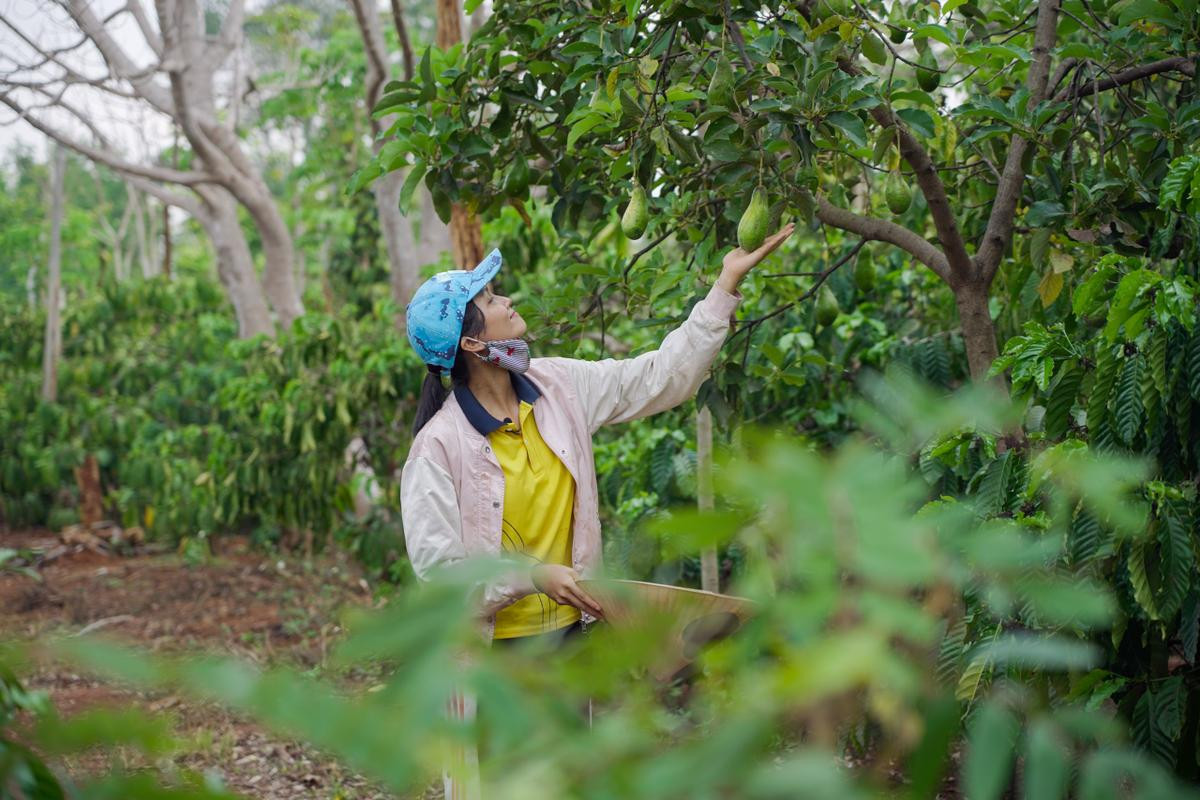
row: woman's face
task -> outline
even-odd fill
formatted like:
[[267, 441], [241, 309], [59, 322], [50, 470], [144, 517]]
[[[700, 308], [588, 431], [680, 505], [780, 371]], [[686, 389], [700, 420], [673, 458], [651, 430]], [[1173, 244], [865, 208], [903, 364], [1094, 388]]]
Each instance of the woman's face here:
[[460, 342], [461, 347], [478, 352], [484, 350], [484, 346], [479, 342], [519, 338], [523, 336], [527, 330], [527, 323], [513, 307], [511, 299], [494, 293], [493, 285], [491, 282], [471, 300], [483, 314], [485, 322], [482, 332], [476, 337], [463, 337]]

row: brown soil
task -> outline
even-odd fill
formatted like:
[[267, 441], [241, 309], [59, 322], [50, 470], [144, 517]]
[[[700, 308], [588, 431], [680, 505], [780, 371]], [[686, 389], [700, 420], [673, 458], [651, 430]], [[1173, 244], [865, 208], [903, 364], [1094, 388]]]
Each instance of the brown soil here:
[[[347, 605], [371, 604], [371, 591], [357, 566], [341, 552], [319, 556], [306, 565], [298, 558], [252, 552], [243, 538], [216, 539], [214, 559], [205, 564], [187, 565], [177, 553], [142, 551], [124, 557], [75, 545], [63, 552], [59, 538], [48, 532], [0, 532], [0, 546], [61, 555], [36, 566], [41, 582], [11, 571], [0, 571], [0, 637], [34, 641], [47, 635], [99, 630], [147, 649], [166, 652], [213, 651], [265, 665], [289, 665], [304, 669], [322, 666], [339, 633], [338, 610]], [[169, 759], [175, 767], [213, 774], [228, 788], [249, 798], [382, 798], [391, 796], [311, 747], [276, 736], [218, 707], [167, 694], [131, 691], [47, 661], [21, 677], [27, 688], [46, 690], [59, 714], [66, 717], [97, 706], [132, 705], [170, 720], [181, 746]], [[122, 751], [69, 758], [55, 766], [76, 778], [104, 771], [113, 759], [138, 766], [137, 754]], [[424, 797], [441, 796], [433, 785]]]

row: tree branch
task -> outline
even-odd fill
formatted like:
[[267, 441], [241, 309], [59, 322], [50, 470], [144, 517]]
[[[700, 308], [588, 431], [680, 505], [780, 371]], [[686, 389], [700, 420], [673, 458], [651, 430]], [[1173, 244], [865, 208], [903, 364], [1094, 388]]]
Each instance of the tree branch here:
[[399, 40], [403, 58], [405, 80], [412, 80], [415, 74], [415, 64], [413, 51], [403, 11], [402, 0], [390, 0], [393, 21]]
[[[978, 248], [975, 260], [975, 273], [985, 285], [989, 285], [1011, 240], [1016, 208], [1025, 176], [1022, 163], [1030, 142], [1021, 136], [1013, 135], [983, 239]], [[1027, 84], [1029, 91], [1028, 108], [1035, 108], [1046, 98], [1051, 54], [1056, 40], [1057, 24], [1060, 0], [1039, 0], [1038, 13], [1034, 36], [1033, 58], [1027, 74]]]
[[822, 196], [817, 196], [817, 217], [821, 222], [856, 234], [864, 239], [888, 242], [908, 252], [931, 269], [936, 274], [948, 283], [952, 283], [952, 271], [946, 255], [936, 247], [918, 234], [891, 221], [859, 215], [831, 204]]
[[170, 94], [152, 79], [158, 67], [138, 68], [96, 16], [87, 0], [71, 0], [64, 6], [83, 34], [93, 42], [115, 77], [128, 82], [140, 96], [161, 112], [171, 115], [172, 107]]
[[6, 105], [32, 126], [53, 140], [91, 160], [128, 175], [140, 176], [152, 180], [188, 185], [216, 182], [210, 173], [193, 171], [187, 172], [149, 165], [141, 165], [127, 161], [108, 151], [78, 142], [40, 120], [30, 113], [7, 94], [2, 94], [0, 98], [0, 103]]
[[[383, 120], [376, 118], [371, 112], [380, 99], [383, 86], [389, 72], [384, 42], [377, 10], [373, 0], [348, 0], [357, 23], [363, 44], [367, 62], [366, 77], [366, 96], [368, 116], [373, 133], [377, 136], [383, 129]], [[369, 8], [366, 3], [371, 3]]]
[[[913, 169], [918, 184], [927, 202], [944, 255], [939, 252], [942, 262], [947, 265], [947, 270], [937, 273], [952, 286], [969, 278], [971, 270], [971, 260], [965, 248], [965, 243], [942, 181], [926, 149], [886, 105], [880, 104], [871, 109], [870, 114], [882, 128], [895, 128], [901, 155]], [[862, 71], [847, 58], [839, 58], [838, 63], [840, 69], [850, 75], [859, 75]], [[921, 259], [937, 272], [931, 263]], [[929, 248], [934, 247], [921, 239]]]
[[1056, 102], [1069, 100], [1119, 87], [1163, 72], [1178, 71], [1190, 77], [1195, 76], [1195, 61], [1182, 55], [1132, 67], [1100, 80], [1093, 80], [1074, 87], [1068, 86], [1053, 97]]

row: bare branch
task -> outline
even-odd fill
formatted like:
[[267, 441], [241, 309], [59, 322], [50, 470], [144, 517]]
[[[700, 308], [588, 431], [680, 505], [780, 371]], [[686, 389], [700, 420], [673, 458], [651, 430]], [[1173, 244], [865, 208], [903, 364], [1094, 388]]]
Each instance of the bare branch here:
[[10, 94], [2, 94], [0, 98], [0, 103], [6, 105], [32, 126], [53, 140], [91, 160], [128, 175], [140, 176], [152, 180], [188, 185], [214, 182], [214, 176], [204, 172], [188, 172], [130, 162], [109, 151], [81, 143], [77, 141], [39, 119], [15, 101]]
[[817, 217], [824, 223], [857, 234], [865, 240], [874, 240], [888, 242], [908, 252], [931, 269], [936, 274], [953, 286], [951, 267], [945, 254], [935, 246], [918, 234], [902, 226], [887, 220], [863, 216], [831, 204], [823, 196], [817, 196]]
[[[348, 0], [358, 26], [363, 43], [367, 62], [366, 80], [366, 98], [369, 112], [376, 106], [382, 94], [382, 88], [389, 72], [384, 41], [377, 11], [373, 0]], [[383, 129], [383, 121], [368, 113], [372, 131], [377, 136]]]
[[1178, 71], [1190, 77], [1195, 76], [1195, 61], [1182, 55], [1132, 67], [1100, 80], [1094, 80], [1072, 87], [1066, 87], [1054, 97], [1054, 101], [1063, 101], [1119, 87], [1163, 72]]
[[[1021, 136], [1013, 135], [986, 229], [975, 259], [975, 273], [988, 286], [1011, 240], [1016, 207], [1025, 177], [1022, 162], [1030, 142]], [[1055, 43], [1060, 0], [1039, 0], [1037, 20], [1034, 37], [1033, 58], [1026, 77], [1029, 94], [1028, 106], [1033, 109], [1046, 98], [1051, 54]]]
[[415, 66], [414, 55], [403, 12], [402, 0], [390, 0], [393, 21], [400, 43], [403, 59], [405, 80], [412, 80], [415, 73]]
[[192, 196], [169, 190], [158, 184], [134, 175], [124, 175], [125, 179], [129, 184], [142, 191], [153, 196], [165, 204], [179, 208], [198, 220], [202, 218], [204, 213], [198, 199]]
[[158, 69], [157, 65], [139, 69], [96, 16], [87, 0], [69, 0], [67, 10], [81, 30], [96, 46], [114, 76], [128, 82], [140, 96], [161, 112], [171, 114], [171, 97], [164, 87], [152, 81]]
[[152, 25], [141, 0], [128, 0], [127, 6], [136, 21], [141, 32], [147, 43], [155, 53], [161, 59], [163, 52], [163, 42], [161, 37]]
[[[952, 286], [968, 278], [971, 270], [971, 261], [942, 180], [926, 149], [888, 106], [882, 104], [872, 108], [869, 112], [879, 125], [885, 128], [892, 127], [896, 132], [901, 155], [913, 169], [918, 185], [926, 199], [944, 254], [943, 259], [949, 268], [943, 278]], [[848, 74], [857, 75], [861, 73], [857, 66], [845, 58], [839, 58], [838, 67]]]

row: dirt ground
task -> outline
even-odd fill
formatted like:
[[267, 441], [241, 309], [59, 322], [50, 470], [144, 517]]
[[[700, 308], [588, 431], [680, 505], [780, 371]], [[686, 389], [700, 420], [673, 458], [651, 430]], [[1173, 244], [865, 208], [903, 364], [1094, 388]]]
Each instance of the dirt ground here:
[[[189, 565], [176, 553], [143, 548], [127, 556], [76, 545], [65, 547], [53, 532], [0, 532], [0, 546], [56, 556], [35, 567], [43, 580], [0, 569], [0, 637], [36, 640], [46, 635], [98, 630], [152, 650], [177, 652], [200, 649], [232, 655], [263, 665], [286, 664], [306, 669], [321, 666], [338, 634], [338, 608], [372, 603], [371, 590], [353, 561], [340, 552], [321, 556], [306, 565], [302, 559], [253, 553], [244, 539], [232, 537], [214, 541], [214, 557], [206, 563]], [[214, 706], [171, 695], [133, 692], [50, 663], [21, 676], [28, 689], [45, 689], [64, 718], [94, 706], [131, 705], [171, 720], [181, 746], [169, 759], [176, 768], [206, 772], [245, 797], [272, 800], [287, 798], [383, 798], [392, 796], [309, 746], [275, 737], [256, 725]], [[105, 770], [110, 756], [94, 753], [55, 765], [75, 778]], [[439, 788], [432, 784], [423, 797], [440, 797]]]

